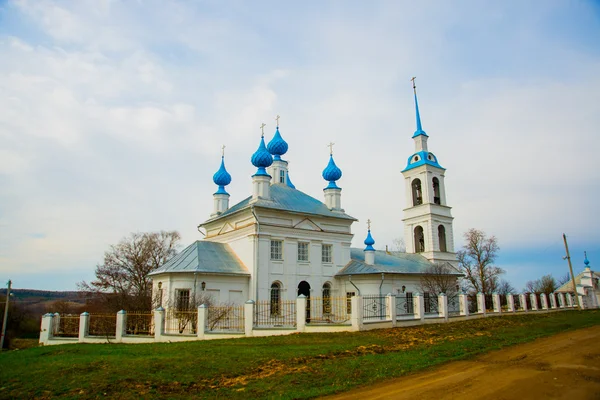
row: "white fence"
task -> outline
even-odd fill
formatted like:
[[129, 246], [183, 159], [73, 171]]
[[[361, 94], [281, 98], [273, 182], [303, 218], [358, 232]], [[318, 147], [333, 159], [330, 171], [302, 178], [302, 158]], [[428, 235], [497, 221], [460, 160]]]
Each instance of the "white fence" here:
[[410, 296], [389, 294], [385, 296], [370, 295], [339, 299], [329, 298], [309, 299], [300, 295], [295, 301], [273, 304], [249, 300], [242, 306], [229, 306], [209, 307], [202, 305], [195, 311], [178, 311], [159, 308], [152, 312], [132, 313], [121, 311], [114, 315], [83, 313], [79, 316], [62, 316], [50, 313], [42, 316], [40, 343], [47, 345], [71, 343], [139, 343], [186, 341], [289, 334], [299, 332], [320, 332], [357, 331], [441, 322], [490, 316], [531, 312], [543, 312], [576, 308], [577, 300], [569, 294], [556, 293], [549, 296], [543, 295], [525, 294], [500, 296], [496, 294], [486, 296], [480, 293], [473, 297], [465, 294], [430, 296], [424, 296], [416, 293]]

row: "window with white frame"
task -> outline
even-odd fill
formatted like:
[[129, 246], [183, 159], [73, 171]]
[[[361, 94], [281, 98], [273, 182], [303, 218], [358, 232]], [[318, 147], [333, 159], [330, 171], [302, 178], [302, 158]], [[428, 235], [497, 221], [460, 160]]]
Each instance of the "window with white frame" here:
[[283, 170], [278, 171], [280, 172], [279, 182], [281, 183], [285, 183], [285, 171]]
[[279, 316], [281, 311], [281, 284], [278, 282], [273, 282], [271, 286], [270, 300], [270, 314], [273, 316]]
[[283, 241], [279, 240], [271, 240], [270, 252], [270, 256], [271, 260], [282, 260], [283, 258]]
[[190, 299], [190, 289], [176, 289], [176, 309], [179, 311], [187, 310], [189, 309]]
[[323, 244], [322, 247], [322, 262], [325, 263], [332, 263], [332, 247], [334, 247], [330, 244]]
[[309, 260], [309, 243], [307, 242], [298, 242], [298, 256], [297, 260], [301, 262], [308, 262]]

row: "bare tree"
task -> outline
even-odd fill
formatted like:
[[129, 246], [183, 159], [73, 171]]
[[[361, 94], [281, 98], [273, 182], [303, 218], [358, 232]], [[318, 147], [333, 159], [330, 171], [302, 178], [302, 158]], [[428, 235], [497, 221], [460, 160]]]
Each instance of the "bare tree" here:
[[508, 281], [504, 279], [500, 279], [496, 289], [496, 293], [501, 294], [499, 295], [515, 294], [516, 290], [509, 281]]
[[461, 271], [465, 274], [469, 289], [486, 294], [490, 294], [497, 290], [499, 283], [499, 277], [506, 271], [494, 265], [499, 249], [496, 236], [487, 237], [483, 231], [471, 228], [464, 235], [466, 242], [462, 250], [457, 252], [457, 257]]
[[[549, 294], [555, 292], [562, 284], [558, 281], [550, 274], [542, 276], [540, 279], [526, 282], [525, 291], [532, 293], [542, 293]], [[570, 276], [565, 277], [560, 278], [567, 281], [570, 281]]]
[[571, 278], [569, 273], [567, 273], [562, 276], [556, 279], [556, 281], [558, 288], [559, 288], [565, 284], [565, 283], [570, 282]]
[[458, 271], [448, 263], [435, 263], [428, 267], [424, 272], [420, 279], [419, 290], [425, 293], [429, 293], [436, 296], [442, 293], [449, 295], [456, 294], [458, 285], [457, 278]]
[[392, 244], [389, 250], [388, 251], [389, 254], [395, 255], [403, 253], [407, 252], [406, 251], [406, 246], [403, 238], [396, 238], [392, 240]]
[[150, 310], [152, 305], [151, 296], [151, 281], [148, 274], [165, 263], [177, 253], [177, 249], [180, 239], [180, 234], [175, 231], [161, 231], [146, 233], [133, 233], [129, 236], [124, 238], [116, 245], [111, 245], [109, 250], [105, 252], [103, 263], [98, 265], [95, 272], [96, 279], [89, 283], [83, 281], [78, 284], [79, 289], [103, 304], [105, 312], [115, 312], [121, 309], [132, 311]]

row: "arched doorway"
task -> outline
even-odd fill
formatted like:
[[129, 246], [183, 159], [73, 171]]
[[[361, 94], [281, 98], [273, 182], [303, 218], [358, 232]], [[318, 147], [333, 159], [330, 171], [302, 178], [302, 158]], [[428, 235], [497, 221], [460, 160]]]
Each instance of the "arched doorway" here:
[[309, 323], [310, 321], [310, 308], [311, 304], [310, 297], [310, 285], [309, 283], [305, 281], [301, 281], [298, 286], [298, 296], [303, 294], [306, 298], [306, 322]]

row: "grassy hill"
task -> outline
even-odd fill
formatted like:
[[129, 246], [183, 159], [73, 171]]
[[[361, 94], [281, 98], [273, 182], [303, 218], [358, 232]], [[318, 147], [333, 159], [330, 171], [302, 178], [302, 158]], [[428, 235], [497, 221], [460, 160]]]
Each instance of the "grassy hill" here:
[[484, 352], [569, 330], [600, 324], [600, 311], [566, 311], [544, 314], [526, 314], [406, 328], [397, 328], [364, 332], [323, 334], [300, 334], [275, 337], [136, 345], [110, 344], [98, 345], [84, 344], [40, 347], [0, 354], [0, 398], [79, 398], [117, 397], [123, 399], [198, 398], [310, 398], [342, 391], [381, 380], [408, 374], [448, 361], [468, 358]]

